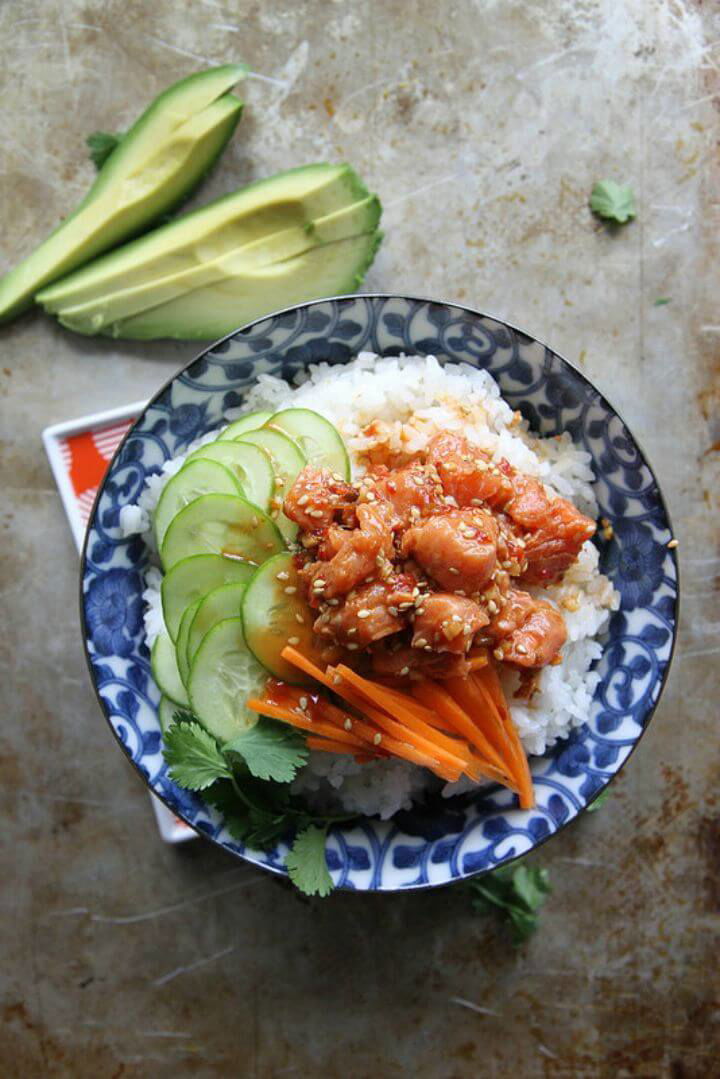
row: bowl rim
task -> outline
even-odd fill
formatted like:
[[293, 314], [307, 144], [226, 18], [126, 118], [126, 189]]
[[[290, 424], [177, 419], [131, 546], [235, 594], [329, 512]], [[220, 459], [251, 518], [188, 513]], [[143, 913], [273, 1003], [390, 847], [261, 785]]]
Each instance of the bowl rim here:
[[[537, 337], [504, 318], [454, 301], [399, 293], [357, 292], [322, 297], [271, 311], [238, 327], [207, 345], [173, 373], [148, 400], [123, 437], [111, 459], [93, 501], [81, 549], [79, 565], [79, 609], [84, 658], [94, 693], [102, 715], [129, 766], [150, 793], [200, 837], [229, 854], [281, 879], [287, 879], [287, 874], [280, 868], [228, 849], [226, 844], [193, 824], [163, 794], [159, 793], [127, 753], [106, 711], [95, 680], [88, 644], [88, 628], [85, 613], [83, 586], [86, 572], [87, 550], [91, 528], [109, 474], [139, 424], [155, 403], [188, 368], [228, 340], [266, 320], [328, 302], [362, 300], [395, 300], [453, 308], [479, 319], [489, 319], [537, 343], [555, 356], [598, 396], [604, 407], [617, 417], [631, 436], [643, 464], [648, 470], [656, 487], [659, 504], [673, 538], [675, 531], [662, 487], [643, 447], [621, 414], [588, 376], [574, 363]], [[399, 894], [445, 887], [485, 875], [500, 867], [506, 867], [533, 853], [582, 817], [600, 796], [605, 794], [628, 764], [648, 729], [665, 691], [677, 645], [681, 587], [677, 547], [669, 550], [674, 566], [676, 587], [672, 638], [667, 663], [661, 677], [657, 695], [646, 713], [644, 723], [627, 756], [615, 772], [574, 815], [539, 840], [528, 850], [506, 859], [498, 864], [456, 876], [445, 882], [427, 882], [396, 887], [359, 889], [343, 884], [333, 890], [343, 892]]]

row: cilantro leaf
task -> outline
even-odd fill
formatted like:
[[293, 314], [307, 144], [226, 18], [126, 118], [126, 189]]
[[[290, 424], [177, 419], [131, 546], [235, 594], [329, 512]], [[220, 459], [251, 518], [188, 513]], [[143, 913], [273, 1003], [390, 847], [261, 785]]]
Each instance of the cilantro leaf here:
[[519, 944], [528, 939], [538, 927], [538, 913], [551, 889], [549, 883], [547, 870], [521, 865], [500, 868], [489, 874], [468, 882], [473, 908], [482, 913], [497, 913], [510, 925], [514, 943]]
[[181, 786], [189, 790], [198, 791], [206, 789], [218, 779], [231, 775], [228, 765], [214, 738], [198, 723], [191, 721], [173, 723], [163, 736], [164, 746], [164, 756], [169, 768], [170, 778]]
[[245, 731], [230, 742], [224, 745], [225, 753], [240, 756], [251, 775], [263, 780], [273, 780], [283, 783], [289, 783], [294, 779], [297, 771], [307, 760], [307, 750], [304, 739], [295, 730], [266, 719], [260, 719], [257, 724]]
[[636, 210], [633, 189], [628, 185], [621, 185], [612, 180], [602, 180], [595, 184], [590, 195], [589, 204], [593, 213], [602, 218], [624, 224], [636, 216]]
[[90, 157], [98, 171], [102, 168], [107, 160], [123, 139], [123, 134], [114, 134], [98, 131], [93, 133], [86, 138], [86, 144], [88, 148]]
[[587, 808], [587, 812], [594, 812], [601, 808], [610, 796], [610, 792], [609, 787], [606, 787], [594, 800]]
[[290, 879], [300, 891], [309, 896], [316, 895], [326, 897], [333, 889], [333, 882], [327, 867], [325, 852], [326, 830], [309, 824], [297, 837], [286, 858], [286, 866]]

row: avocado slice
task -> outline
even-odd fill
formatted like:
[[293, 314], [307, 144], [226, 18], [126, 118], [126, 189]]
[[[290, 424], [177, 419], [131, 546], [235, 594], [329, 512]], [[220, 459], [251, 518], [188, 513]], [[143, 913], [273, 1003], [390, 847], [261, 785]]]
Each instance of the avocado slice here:
[[106, 326], [215, 283], [294, 257], [319, 246], [373, 231], [379, 223], [381, 209], [378, 197], [370, 196], [360, 202], [309, 223], [305, 226], [296, 225], [278, 231], [190, 269], [119, 291], [112, 290], [89, 302], [59, 309], [58, 315], [63, 325], [82, 333], [101, 333]]
[[103, 335], [131, 339], [174, 338], [188, 340], [207, 340], [220, 337], [266, 313], [316, 298], [354, 291], [361, 282], [381, 241], [382, 234], [376, 230], [317, 247], [283, 261], [236, 274], [152, 308], [130, 318], [111, 323], [102, 330]]
[[235, 129], [243, 107], [242, 102], [226, 92], [247, 73], [246, 65], [226, 65], [182, 79], [158, 97], [134, 124], [106, 162], [80, 206], [33, 253], [0, 280], [0, 324], [31, 306], [34, 294], [44, 285], [141, 231], [184, 199], [212, 166]]
[[299, 167], [253, 183], [192, 212], [109, 254], [43, 290], [36, 298], [49, 313], [57, 313], [103, 297], [108, 293], [141, 286], [192, 269], [256, 241], [265, 242], [270, 236], [292, 227], [309, 228], [312, 222], [367, 198], [369, 193], [351, 166], [322, 163]]

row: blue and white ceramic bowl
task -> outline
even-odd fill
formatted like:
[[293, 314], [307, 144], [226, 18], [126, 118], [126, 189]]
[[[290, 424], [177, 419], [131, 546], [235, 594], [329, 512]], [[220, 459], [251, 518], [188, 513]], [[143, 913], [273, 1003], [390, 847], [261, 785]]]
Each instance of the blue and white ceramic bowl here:
[[82, 622], [91, 674], [103, 711], [120, 745], [153, 792], [195, 829], [229, 851], [276, 873], [283, 873], [284, 844], [267, 853], [247, 849], [231, 839], [218, 813], [170, 781], [163, 760], [157, 711], [159, 694], [151, 676], [142, 618], [143, 572], [149, 555], [139, 537], [123, 540], [118, 525], [120, 507], [136, 501], [147, 477], [199, 436], [220, 424], [227, 410], [235, 409], [260, 372], [291, 377], [314, 361], [342, 364], [364, 349], [382, 354], [419, 353], [489, 369], [506, 397], [542, 436], [566, 431], [593, 456], [599, 511], [613, 522], [615, 537], [609, 544], [600, 541], [601, 567], [622, 595], [621, 609], [613, 616], [598, 670], [601, 678], [585, 725], [532, 765], [537, 807], [522, 812], [508, 790], [431, 805], [384, 823], [374, 819], [335, 828], [328, 837], [327, 862], [338, 887], [386, 891], [442, 885], [499, 865], [538, 846], [582, 812], [626, 762], [650, 720], [666, 679], [675, 641], [677, 570], [670, 525], [660, 488], [633, 436], [612, 407], [584, 376], [546, 346], [506, 324], [460, 306], [398, 296], [356, 295], [308, 303], [263, 318], [210, 347], [158, 393], [132, 428], [112, 462], [94, 507], [82, 560]]

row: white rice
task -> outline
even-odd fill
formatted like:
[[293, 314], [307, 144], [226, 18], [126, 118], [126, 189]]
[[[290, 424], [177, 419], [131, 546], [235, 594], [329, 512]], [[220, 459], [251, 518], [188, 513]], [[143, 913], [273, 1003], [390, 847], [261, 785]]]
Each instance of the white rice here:
[[[434, 357], [413, 356], [385, 359], [363, 352], [346, 366], [316, 365], [301, 375], [302, 382], [297, 388], [274, 376], [261, 375], [246, 399], [244, 410], [310, 407], [332, 421], [343, 436], [357, 474], [364, 471], [373, 449], [385, 448], [408, 457], [423, 450], [436, 432], [458, 430], [498, 461], [503, 457], [518, 469], [540, 479], [551, 492], [571, 499], [578, 508], [594, 517], [597, 513], [589, 454], [573, 445], [569, 435], [544, 440], [534, 435], [501, 397], [498, 385], [488, 373], [466, 365], [440, 365]], [[505, 676], [512, 714], [527, 753], [539, 755], [584, 722], [599, 677], [589, 669], [602, 650], [596, 638], [606, 627], [611, 611], [617, 609], [619, 598], [608, 579], [599, 573], [597, 549], [588, 541], [561, 584], [534, 591], [559, 605], [569, 633], [560, 664], [543, 669], [531, 702], [512, 699], [518, 676], [510, 671]], [[311, 752], [309, 762], [293, 787], [319, 804], [340, 804], [351, 812], [378, 814], [385, 820], [435, 783], [426, 772], [402, 761], [386, 761], [358, 766], [352, 759]], [[120, 525], [126, 535], [143, 532], [152, 547], [151, 516], [165, 482], [184, 463], [185, 455], [166, 462], [162, 473], [150, 478], [136, 505], [121, 510]], [[163, 628], [159, 594], [160, 572], [153, 566], [147, 574], [145, 626], [149, 645]], [[463, 781], [443, 788], [447, 796], [468, 787]]]

